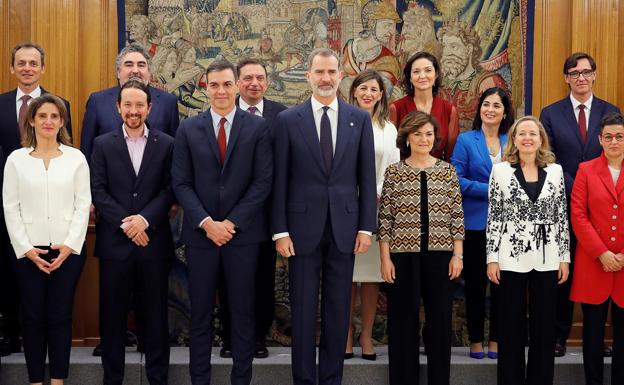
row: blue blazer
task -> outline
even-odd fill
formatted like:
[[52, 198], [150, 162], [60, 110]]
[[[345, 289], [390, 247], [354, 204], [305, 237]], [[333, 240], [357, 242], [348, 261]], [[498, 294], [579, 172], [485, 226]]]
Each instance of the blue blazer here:
[[[93, 149], [92, 159], [90, 164], [92, 200], [99, 214], [96, 226], [96, 236], [95, 255], [103, 259], [111, 259], [122, 260], [128, 258], [135, 251], [139, 258], [149, 259], [172, 258], [174, 250], [172, 237], [168, 217], [169, 210], [174, 202], [174, 197], [171, 187], [170, 171], [173, 146], [173, 138], [166, 134], [155, 130], [150, 130], [138, 175], [135, 173], [122, 130], [118, 129], [95, 138]], [[138, 247], [127, 237], [119, 226], [124, 217], [140, 213], [148, 222], [149, 226], [146, 232], [150, 240], [146, 247]]]
[[609, 112], [620, 112], [617, 107], [599, 98], [594, 95], [589, 118], [589, 125], [585, 144], [582, 143], [579, 128], [569, 96], [542, 109], [540, 119], [548, 135], [551, 149], [556, 157], [556, 162], [562, 166], [564, 174], [566, 194], [570, 195], [578, 167], [580, 163], [597, 157], [603, 152], [598, 140], [600, 119]]
[[[492, 164], [487, 147], [485, 137], [482, 130], [473, 130], [459, 134], [451, 159], [451, 162], [454, 166], [457, 172], [462, 195], [462, 204], [464, 212], [464, 222], [466, 230], [483, 230], [486, 228], [488, 211], [488, 186], [490, 175], [492, 168]], [[500, 135], [501, 148], [504, 148], [507, 141], [507, 133]]]
[[293, 242], [296, 253], [305, 254], [312, 252], [321, 240], [329, 215], [334, 238], [341, 253], [353, 253], [357, 232], [361, 230], [374, 232], [376, 228], [376, 192], [374, 142], [371, 121], [368, 113], [339, 100], [337, 136], [331, 172], [327, 173], [321, 156], [319, 140], [310, 99], [302, 104], [278, 113], [274, 126], [275, 172], [272, 199], [272, 234], [288, 232]]
[[[117, 108], [117, 100], [119, 91], [119, 87], [114, 87], [96, 92], [90, 95], [86, 105], [81, 134], [81, 149], [88, 161], [90, 162], [92, 150], [93, 142], [96, 137], [105, 133], [119, 130], [123, 122]], [[179, 122], [177, 99], [174, 95], [149, 86], [152, 107], [146, 123], [150, 130], [159, 130], [166, 133], [174, 138]]]
[[218, 146], [211, 115], [209, 110], [182, 121], [176, 135], [173, 156], [172, 170], [173, 190], [184, 211], [182, 238], [186, 245], [199, 248], [212, 248], [217, 246], [205, 236], [205, 231], [198, 226], [208, 216], [217, 221], [228, 219], [237, 226], [237, 232], [228, 244], [241, 245], [257, 243], [269, 239], [268, 225], [264, 206], [271, 189], [273, 170], [273, 159], [269, 131], [264, 119], [237, 108], [227, 145], [225, 162], [221, 168]]

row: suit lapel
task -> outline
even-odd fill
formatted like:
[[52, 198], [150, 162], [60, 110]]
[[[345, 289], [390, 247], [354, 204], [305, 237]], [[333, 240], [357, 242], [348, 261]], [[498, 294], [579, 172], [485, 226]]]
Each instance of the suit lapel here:
[[335, 170], [346, 150], [350, 138], [354, 130], [354, 123], [351, 119], [351, 112], [346, 103], [345, 103], [338, 99], [338, 120], [336, 140], [334, 155], [332, 163], [332, 171]]
[[317, 164], [324, 173], [326, 173], [324, 164], [322, 160], [320, 146], [320, 140], [316, 129], [314, 115], [313, 113], [310, 99], [302, 105], [298, 113], [301, 121], [295, 124], [300, 128], [302, 135], [312, 154], [313, 159], [317, 162]]
[[575, 113], [573, 109], [572, 103], [568, 97], [562, 107], [562, 113], [563, 117], [567, 123], [569, 129], [575, 137], [582, 149], [583, 146], [580, 134], [578, 123], [576, 119]]
[[124, 167], [131, 178], [133, 185], [136, 181], [137, 175], [136, 176], [128, 150], [127, 144], [123, 134], [123, 128], [117, 131], [116, 131], [114, 136], [116, 141], [115, 146], [118, 152], [119, 158], [124, 166]]
[[246, 117], [245, 115], [250, 113], [244, 111], [237, 107], [235, 115], [230, 131], [229, 139], [227, 143], [225, 160], [223, 166], [223, 170], [226, 167], [233, 151], [237, 140], [240, 134], [241, 129], [244, 125], [244, 120]]
[[220, 163], [219, 151], [217, 141], [215, 134], [213, 125], [212, 116], [209, 109], [203, 115], [204, 121], [202, 125], [205, 129], [209, 144], [210, 148], [211, 148], [217, 162], [217, 163], [221, 164]]
[[135, 186], [140, 184], [144, 176], [154, 154], [157, 146], [158, 138], [158, 132], [155, 130], [150, 130], [147, 140], [138, 175], [135, 181]]
[[[489, 152], [487, 146], [486, 140], [482, 130], [479, 130], [474, 133], [476, 139], [478, 152], [480, 155], [487, 170], [491, 171], [492, 167], [492, 163]], [[501, 145], [502, 147], [502, 140]]]
[[600, 144], [598, 143], [599, 127], [600, 120], [603, 115], [604, 105], [601, 100], [594, 96], [591, 107], [589, 118], [589, 124], [586, 138], [586, 142], [583, 149], [585, 154], [585, 150], [596, 148], [600, 148]]
[[599, 167], [594, 171], [598, 176], [605, 188], [617, 202], [617, 198], [616, 187], [623, 188], [622, 184], [623, 182], [621, 177], [619, 177], [617, 183], [617, 187], [613, 182], [613, 180], [608, 166], [608, 162], [603, 152], [600, 157]]
[[531, 197], [528, 193], [528, 189], [527, 182], [522, 171], [521, 167], [517, 164], [512, 166], [514, 169], [515, 167], [514, 174], [520, 185], [523, 190], [530, 200], [534, 203], [538, 200], [541, 195], [545, 181], [547, 176], [547, 172], [542, 167], [538, 167], [537, 196], [535, 200], [531, 199]]
[[[20, 131], [16, 106], [17, 88], [10, 93], [10, 99], [12, 103], [9, 109], [9, 114], [10, 120], [7, 124], [7, 127], [14, 127], [7, 134], [13, 137], [14, 143], [16, 143], [18, 148], [21, 147], [19, 144], [21, 142]], [[9, 152], [4, 155], [8, 156]]]

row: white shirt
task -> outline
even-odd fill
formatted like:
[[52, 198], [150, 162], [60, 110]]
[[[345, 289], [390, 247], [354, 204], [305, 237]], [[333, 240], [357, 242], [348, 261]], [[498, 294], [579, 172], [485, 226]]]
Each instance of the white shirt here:
[[[253, 114], [257, 116], [263, 117], [263, 112], [264, 102], [262, 98], [259, 103], [254, 106], [255, 108], [256, 106], [256, 110]], [[239, 99], [239, 106], [242, 110], [247, 111], [249, 107], [251, 107], [248, 103], [247, 104], [241, 96]]]
[[613, 180], [614, 185], [617, 185], [617, 183], [621, 170], [616, 169], [610, 166], [608, 166], [610, 172]]
[[[337, 135], [338, 117], [338, 101], [336, 97], [328, 106], [327, 114], [329, 118], [330, 122], [332, 139], [333, 150], [335, 153]], [[313, 96], [311, 99], [312, 108], [314, 116], [316, 130], [320, 141], [321, 119], [323, 115], [323, 108], [325, 105], [316, 100]]]
[[24, 95], [28, 95], [32, 97], [31, 98], [28, 102], [28, 106], [30, 104], [34, 98], [40, 97], [42, 92], [40, 86], [37, 87], [37, 88], [28, 94], [24, 93], [19, 87], [17, 87], [16, 100], [16, 115], [19, 121], [19, 111], [23, 103], [21, 99]]
[[582, 103], [574, 98], [572, 94], [570, 94], [570, 99], [572, 103], [573, 109], [577, 123], [579, 119], [579, 114], [580, 110], [578, 105], [583, 104], [585, 105], [586, 128], [588, 131], [589, 127], [589, 122], [591, 110], [591, 108], [593, 100], [593, 93], [586, 102]]

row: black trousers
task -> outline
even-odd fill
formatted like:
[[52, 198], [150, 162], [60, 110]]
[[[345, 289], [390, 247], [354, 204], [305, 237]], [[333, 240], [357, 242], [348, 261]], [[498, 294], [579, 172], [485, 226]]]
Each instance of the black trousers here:
[[389, 373], [390, 377], [390, 385], [407, 385], [418, 384], [419, 374], [419, 311], [421, 295], [423, 300], [427, 325], [423, 331], [425, 340], [430, 342], [427, 346], [427, 376], [429, 385], [449, 385], [451, 352], [452, 292], [452, 284], [448, 276], [448, 268], [451, 256], [451, 251], [428, 251], [416, 253], [391, 253], [391, 259], [395, 267], [396, 276], [395, 283], [387, 285]]
[[624, 308], [620, 307], [610, 299], [608, 299], [601, 304], [597, 305], [582, 303], [583, 317], [583, 357], [585, 377], [587, 385], [603, 385], [604, 360], [603, 356], [605, 324], [607, 317], [609, 306], [611, 304], [613, 327], [613, 347], [611, 381], [611, 385], [617, 385], [624, 384]]
[[[225, 279], [230, 307], [231, 329], [231, 340], [233, 364], [230, 378], [232, 385], [249, 385], [251, 381], [253, 356], [255, 344], [254, 313], [254, 294], [256, 269], [259, 249], [258, 244], [236, 246], [227, 244], [225, 246], [206, 249], [186, 246], [189, 277], [189, 293], [191, 304], [190, 339], [190, 372], [192, 385], [210, 385], [211, 367], [210, 361], [214, 334], [213, 313], [217, 289], [220, 277]], [[224, 273], [222, 277], [221, 268]]]
[[[485, 230], [466, 230], [464, 244], [464, 264], [463, 275], [465, 282], [466, 310], [467, 326], [470, 343], [484, 342], [485, 300], [487, 287], [489, 281], [487, 277], [486, 248], [486, 234]], [[490, 310], [489, 341], [498, 342], [498, 322], [497, 299], [498, 289], [497, 285], [490, 284]]]
[[[25, 257], [14, 261], [14, 269], [18, 284], [20, 295], [20, 302], [22, 309], [22, 326], [24, 351], [29, 379], [31, 383], [43, 382], [44, 376], [46, 353], [49, 360], [50, 377], [57, 379], [67, 378], [68, 374], [72, 337], [72, 313], [75, 289], [81, 274], [85, 261], [84, 253], [79, 255], [70, 254], [60, 267], [49, 275], [40, 271], [32, 261]], [[37, 246], [37, 248], [49, 250], [48, 254], [39, 256], [48, 261], [58, 256], [58, 251], [45, 247]]]
[[[19, 292], [19, 286], [16, 279], [16, 274], [13, 267], [13, 263], [16, 257], [7, 235], [3, 221], [0, 227], [0, 293], [6, 294], [0, 295], [0, 313], [2, 314], [1, 333], [4, 338], [11, 338], [16, 340], [20, 337], [19, 316], [19, 308], [20, 299]], [[10, 292], [12, 295], [5, 295]]]
[[[277, 252], [273, 241], [268, 241], [260, 244], [260, 249], [255, 280], [255, 330], [256, 340], [264, 342], [274, 319], [275, 309], [275, 269]], [[231, 340], [231, 331], [230, 310], [228, 301], [227, 286], [222, 278], [220, 282], [218, 290], [219, 296], [219, 314], [221, 322], [221, 337], [225, 344], [229, 344]]]
[[140, 259], [134, 254], [123, 260], [99, 258], [100, 274], [100, 328], [102, 352], [102, 362], [104, 370], [104, 385], [119, 385], [123, 383], [125, 360], [125, 344], [128, 313], [133, 302], [138, 319], [142, 319], [143, 338], [146, 360], [146, 374], [150, 385], [166, 385], [168, 380], [169, 355], [170, 351], [169, 342], [167, 309], [168, 297], [168, 279], [171, 263], [171, 259]]
[[318, 383], [322, 385], [338, 385], [342, 384], [344, 357], [348, 328], [354, 260], [354, 254], [340, 252], [333, 238], [330, 221], [328, 220], [320, 243], [311, 253], [305, 254], [297, 252], [295, 247], [296, 255], [289, 258], [289, 286], [292, 322], [292, 372], [294, 385], [316, 385], [316, 347], [317, 313], [319, 298], [319, 287], [321, 291], [321, 332], [319, 348]]
[[[533, 270], [527, 273], [520, 273], [509, 271], [501, 271], [501, 279], [499, 289], [499, 321], [502, 329], [499, 335], [499, 352], [497, 374], [499, 385], [552, 385], [554, 376], [554, 362], [553, 347], [555, 339], [555, 306], [557, 298], [557, 281], [558, 271], [551, 271], [541, 272]], [[525, 367], [526, 318], [527, 288], [529, 297], [528, 301], [529, 313], [529, 341], [528, 362]]]
[[[558, 286], [557, 294], [556, 313], [556, 342], [566, 343], [571, 330], [574, 310], [574, 302], [569, 299], [571, 290], [574, 267], [575, 252], [577, 244], [577, 239], [570, 224], [569, 232], [570, 236], [570, 251], [571, 261], [569, 264], [569, 276], [566, 282]], [[570, 209], [568, 204], [568, 213], [570, 213]]]

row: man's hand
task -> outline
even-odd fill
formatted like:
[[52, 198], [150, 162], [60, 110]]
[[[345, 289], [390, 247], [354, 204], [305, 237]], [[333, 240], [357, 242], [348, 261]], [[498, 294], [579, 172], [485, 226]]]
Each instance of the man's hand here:
[[67, 257], [72, 253], [72, 249], [67, 246], [62, 244], [58, 245], [56, 244], [51, 245], [51, 249], [55, 250], [59, 250], [59, 256], [51, 260], [52, 262], [49, 267], [49, 273], [59, 268]]
[[279, 254], [284, 258], [288, 258], [295, 255], [294, 246], [293, 242], [289, 236], [281, 238], [280, 238], [276, 240], [276, 249]]
[[358, 233], [356, 239], [355, 243], [354, 254], [365, 253], [371, 245], [372, 241], [371, 236], [368, 235], [363, 233]]
[[137, 215], [132, 215], [127, 217], [122, 220], [122, 225], [125, 233], [128, 238], [133, 239], [140, 233], [145, 231], [147, 229], [147, 225], [145, 221], [141, 216]]
[[133, 242], [137, 245], [143, 247], [147, 246], [149, 242], [149, 238], [145, 232], [144, 231], [139, 233], [133, 238], [132, 237], [132, 242]]
[[[229, 225], [224, 222], [216, 221], [209, 219], [203, 223], [202, 227], [206, 233], [206, 237], [212, 241], [218, 246], [222, 246], [231, 240], [235, 232], [233, 225], [230, 229]], [[230, 224], [232, 223], [228, 221]]]

